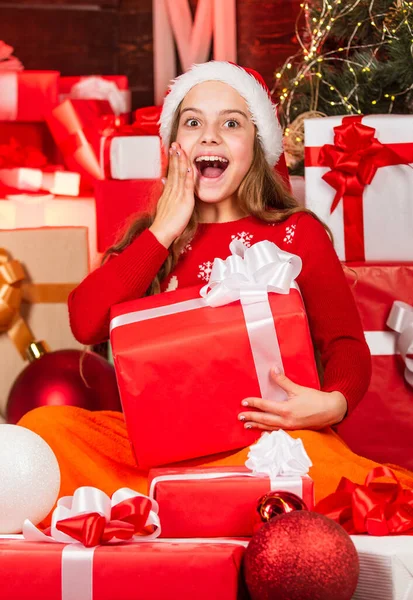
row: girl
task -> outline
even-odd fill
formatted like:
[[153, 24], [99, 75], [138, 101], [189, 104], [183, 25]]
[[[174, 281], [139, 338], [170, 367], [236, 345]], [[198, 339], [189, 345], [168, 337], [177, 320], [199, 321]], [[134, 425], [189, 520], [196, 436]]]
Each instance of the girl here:
[[[321, 391], [303, 387], [274, 371], [271, 375], [288, 394], [287, 402], [274, 403], [258, 398], [240, 398], [240, 426], [263, 430], [286, 429], [302, 439], [314, 465], [311, 471], [318, 500], [334, 491], [342, 475], [360, 483], [376, 464], [352, 453], [330, 428], [353, 410], [364, 395], [370, 380], [370, 357], [355, 304], [341, 266], [325, 228], [315, 215], [299, 207], [273, 170], [282, 153], [282, 134], [268, 89], [258, 73], [230, 63], [213, 61], [197, 65], [174, 81], [165, 100], [160, 121], [163, 144], [169, 151], [168, 177], [154, 216], [138, 219], [118, 244], [109, 250], [103, 265], [89, 275], [72, 293], [68, 301], [72, 329], [77, 339], [84, 344], [93, 344], [108, 339], [110, 309], [112, 305], [145, 295], [207, 282], [214, 257], [227, 258], [231, 240], [237, 238], [247, 246], [267, 239], [302, 258], [303, 266], [298, 281], [305, 304], [312, 334], [324, 371]], [[146, 493], [146, 473], [138, 470], [134, 462], [122, 414], [111, 412], [93, 412], [71, 407], [38, 408], [24, 416], [20, 424], [40, 434], [54, 450], [62, 471], [61, 495], [71, 495], [79, 485], [93, 485], [110, 494], [123, 485]], [[185, 465], [243, 465], [249, 451], [245, 450], [186, 462]], [[413, 474], [398, 469], [397, 474], [405, 485], [413, 488]]]

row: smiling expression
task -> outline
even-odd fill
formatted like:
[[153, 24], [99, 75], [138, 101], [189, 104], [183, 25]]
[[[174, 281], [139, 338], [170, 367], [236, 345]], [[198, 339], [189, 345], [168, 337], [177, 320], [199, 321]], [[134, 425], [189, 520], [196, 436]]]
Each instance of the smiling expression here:
[[193, 167], [196, 182], [195, 191], [200, 201], [207, 203], [216, 203], [230, 200], [234, 201], [237, 197], [237, 190], [252, 164], [255, 133], [255, 127], [251, 120], [247, 104], [237, 91], [225, 83], [214, 81], [209, 81], [194, 86], [185, 97], [182, 103], [176, 140], [182, 147]]

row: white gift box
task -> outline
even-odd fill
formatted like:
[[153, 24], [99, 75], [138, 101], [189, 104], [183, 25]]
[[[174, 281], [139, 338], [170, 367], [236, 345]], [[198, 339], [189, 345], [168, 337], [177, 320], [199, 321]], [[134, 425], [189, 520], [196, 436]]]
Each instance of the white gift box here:
[[[360, 227], [361, 239], [364, 234], [364, 256], [349, 256], [348, 246], [346, 250], [343, 207], [345, 203], [342, 197], [332, 213], [330, 211], [337, 191], [321, 177], [332, 170], [325, 166], [310, 166], [317, 162], [317, 150], [327, 144], [334, 144], [334, 128], [341, 125], [343, 121], [341, 116], [319, 119], [305, 120], [306, 166], [305, 170], [306, 200], [306, 207], [315, 212], [330, 228], [333, 234], [336, 251], [341, 260], [373, 261], [413, 261], [413, 171], [412, 164], [393, 163], [392, 166], [379, 166], [370, 184], [365, 185], [362, 196], [362, 222]], [[413, 164], [413, 115], [371, 115], [362, 118], [362, 125], [374, 128], [376, 139], [398, 155], [405, 154], [412, 157]], [[347, 242], [356, 236], [348, 229], [347, 234]], [[350, 151], [348, 157], [350, 161], [355, 156]]]
[[357, 549], [360, 565], [360, 576], [353, 600], [413, 600], [413, 536], [386, 536], [382, 537], [363, 535], [353, 535], [351, 538]]
[[[134, 179], [158, 179], [161, 175], [161, 145], [159, 136], [115, 136], [110, 141], [109, 153], [110, 171], [110, 177], [113, 179], [123, 180]], [[104, 146], [105, 140], [103, 140], [102, 151]]]
[[87, 227], [88, 233], [89, 264], [91, 269], [97, 265], [101, 256], [97, 250], [96, 216], [95, 201], [93, 197], [82, 197], [70, 198], [62, 196], [55, 197], [51, 195], [32, 196], [28, 194], [11, 195], [4, 199], [0, 199], [0, 229], [28, 229], [44, 227]]
[[63, 171], [56, 171], [50, 172], [35, 168], [18, 167], [9, 169], [0, 169], [0, 181], [7, 186], [26, 191], [35, 192], [42, 190], [47, 191], [53, 194], [74, 197], [79, 195], [80, 181], [80, 174], [75, 172]]

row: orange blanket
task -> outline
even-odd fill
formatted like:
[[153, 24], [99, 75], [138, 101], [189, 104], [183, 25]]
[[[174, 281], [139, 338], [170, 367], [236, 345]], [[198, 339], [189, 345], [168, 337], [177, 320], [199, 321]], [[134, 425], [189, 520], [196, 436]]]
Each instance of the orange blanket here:
[[[53, 449], [61, 468], [61, 484], [60, 495], [71, 495], [78, 486], [88, 485], [97, 487], [110, 495], [118, 488], [126, 486], [142, 493], [147, 493], [147, 472], [138, 469], [135, 463], [122, 414], [108, 411], [92, 412], [77, 407], [42, 407], [27, 413], [18, 424], [39, 434]], [[357, 483], [363, 483], [367, 474], [377, 463], [354, 454], [331, 428], [320, 431], [301, 430], [288, 432], [295, 438], [301, 438], [313, 464], [310, 474], [314, 481], [317, 501], [334, 491], [341, 477], [345, 476]], [[247, 457], [248, 447], [239, 451], [216, 455], [181, 463], [182, 466], [217, 465], [239, 466], [244, 464]], [[413, 488], [413, 473], [398, 467], [392, 467], [404, 487]]]

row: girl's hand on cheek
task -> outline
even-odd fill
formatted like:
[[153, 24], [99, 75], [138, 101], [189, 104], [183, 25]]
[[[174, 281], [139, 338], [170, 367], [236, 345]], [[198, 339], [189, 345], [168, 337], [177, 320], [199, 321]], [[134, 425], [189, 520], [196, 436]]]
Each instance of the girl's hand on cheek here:
[[340, 422], [345, 416], [347, 409], [347, 403], [343, 394], [339, 392], [324, 392], [311, 388], [301, 386], [293, 382], [284, 375], [272, 370], [271, 375], [276, 383], [287, 392], [287, 400], [279, 402], [265, 400], [260, 398], [247, 398], [240, 403], [247, 408], [239, 414], [239, 420], [243, 422], [246, 429], [254, 428], [269, 431], [280, 429], [292, 430], [299, 429], [320, 429]]
[[194, 179], [193, 168], [182, 148], [175, 141], [171, 147], [169, 153], [169, 166], [168, 175], [162, 195], [158, 202], [155, 219], [150, 229], [160, 242], [167, 248], [171, 245], [174, 240], [181, 235], [188, 223], [191, 217], [195, 206], [194, 189]]

